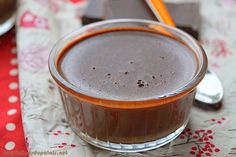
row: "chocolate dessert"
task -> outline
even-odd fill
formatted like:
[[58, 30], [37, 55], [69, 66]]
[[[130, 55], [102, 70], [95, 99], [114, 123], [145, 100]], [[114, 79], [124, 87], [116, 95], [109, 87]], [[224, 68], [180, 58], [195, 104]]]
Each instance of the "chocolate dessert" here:
[[[173, 98], [161, 99], [171, 93], [173, 94], [192, 80], [198, 68], [198, 61], [192, 49], [176, 39], [160, 33], [134, 28], [123, 28], [121, 29], [109, 29], [87, 34], [72, 42], [63, 48], [59, 56], [56, 61], [56, 65], [60, 75], [74, 87], [78, 89], [81, 93], [76, 93], [67, 88], [61, 89], [62, 94], [62, 98], [67, 116], [72, 128], [77, 132], [99, 140], [126, 144], [143, 143], [164, 137], [174, 132], [187, 122], [194, 95], [194, 91], [187, 95], [179, 95]], [[67, 90], [67, 95], [63, 92]], [[157, 103], [157, 99], [160, 99]]]

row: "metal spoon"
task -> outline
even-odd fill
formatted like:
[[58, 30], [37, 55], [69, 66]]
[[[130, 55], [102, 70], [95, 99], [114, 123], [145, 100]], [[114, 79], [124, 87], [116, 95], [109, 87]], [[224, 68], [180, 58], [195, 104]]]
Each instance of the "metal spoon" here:
[[219, 79], [216, 74], [208, 69], [208, 70], [205, 76], [198, 86], [197, 87], [195, 99], [196, 100], [200, 102], [202, 102], [210, 105], [214, 105], [218, 103], [222, 100], [223, 96], [223, 88], [221, 83]]

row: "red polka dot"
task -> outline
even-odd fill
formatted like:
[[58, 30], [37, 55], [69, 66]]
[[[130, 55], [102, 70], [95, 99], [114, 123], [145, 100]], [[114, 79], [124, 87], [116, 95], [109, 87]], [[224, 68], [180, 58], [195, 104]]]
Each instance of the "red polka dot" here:
[[208, 151], [212, 153], [213, 152], [212, 149], [208, 149]]
[[196, 152], [192, 151], [189, 153], [194, 155], [195, 153]]
[[208, 138], [204, 138], [204, 141], [208, 141], [209, 139]]
[[201, 154], [197, 154], [196, 157], [201, 157], [202, 155]]
[[186, 137], [181, 135], [180, 138], [180, 139], [184, 139]]
[[206, 153], [206, 156], [211, 156], [211, 154], [210, 153]]
[[198, 129], [197, 131], [195, 131], [196, 134], [200, 134], [199, 133]]
[[211, 134], [212, 132], [212, 130], [207, 130], [207, 133]]
[[64, 142], [60, 144], [62, 144], [64, 146], [68, 144]]
[[68, 0], [71, 1], [73, 3], [78, 3], [86, 1], [84, 0]]
[[199, 150], [198, 154], [202, 154], [205, 153], [201, 150]]
[[214, 151], [216, 152], [220, 152], [220, 149], [216, 148]]
[[71, 144], [71, 147], [76, 147], [76, 145], [75, 144]]
[[192, 150], [197, 150], [197, 147], [192, 147]]

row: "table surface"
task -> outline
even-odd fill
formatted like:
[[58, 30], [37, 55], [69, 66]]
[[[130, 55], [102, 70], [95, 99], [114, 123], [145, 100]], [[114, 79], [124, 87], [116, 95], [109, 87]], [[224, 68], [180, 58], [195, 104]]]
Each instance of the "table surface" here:
[[[98, 149], [90, 146], [81, 140], [73, 133], [68, 124], [65, 117], [58, 92], [56, 87], [53, 83], [47, 68], [47, 59], [51, 48], [55, 41], [72, 30], [81, 26], [81, 21], [78, 15], [78, 10], [82, 10], [87, 1], [79, 0], [75, 0], [65, 3], [57, 1], [51, 1], [49, 6], [45, 1], [22, 0], [19, 7], [18, 16], [19, 21], [17, 27], [17, 44], [19, 67], [19, 75], [21, 100], [17, 97], [9, 97], [5, 91], [1, 96], [1, 101], [5, 93], [4, 99], [8, 99], [8, 103], [10, 107], [12, 102], [21, 102], [22, 114], [26, 145], [30, 152], [36, 151], [40, 152], [49, 151], [57, 151], [62, 153], [56, 156], [66, 156], [70, 157], [75, 156], [119, 157], [124, 156], [157, 157], [179, 156], [183, 157], [202, 156], [232, 157], [236, 156], [236, 88], [236, 73], [234, 69], [236, 66], [236, 58], [235, 54], [236, 48], [236, 11], [236, 0], [201, 0], [201, 15], [202, 21], [200, 38], [209, 60], [209, 67], [217, 73], [222, 82], [225, 93], [223, 103], [215, 108], [196, 105], [193, 106], [190, 122], [184, 132], [175, 140], [169, 144], [158, 149], [146, 152], [129, 154], [112, 152]], [[5, 130], [4, 134], [5, 141], [1, 142], [1, 148], [8, 151], [25, 150], [24, 147], [18, 147], [23, 140], [11, 137], [9, 132]], [[1, 67], [9, 67], [14, 69], [16, 65], [9, 65], [9, 60], [12, 64], [14, 62], [1, 56], [0, 61]], [[14, 113], [7, 107], [0, 111], [2, 118], [5, 112]], [[12, 125], [5, 126], [7, 122], [0, 126], [1, 130], [5, 128], [12, 129]], [[15, 76], [16, 70], [12, 71], [9, 69], [1, 73], [9, 73]], [[21, 127], [19, 122], [14, 132], [18, 132]], [[8, 139], [15, 143], [12, 147], [12, 143], [7, 145]], [[1, 88], [4, 88], [9, 82], [1, 84]], [[38, 155], [32, 153], [28, 156], [34, 157]], [[73, 19], [67, 19], [69, 15]], [[23, 131], [20, 136], [23, 137]], [[41, 9], [40, 12], [35, 10]], [[20, 117], [16, 120], [20, 121]]]

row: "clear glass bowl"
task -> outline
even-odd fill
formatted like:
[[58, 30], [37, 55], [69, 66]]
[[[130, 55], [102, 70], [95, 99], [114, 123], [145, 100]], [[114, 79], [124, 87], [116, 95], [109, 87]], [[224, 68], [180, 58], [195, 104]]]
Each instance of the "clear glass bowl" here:
[[[136, 152], [149, 150], [157, 148], [170, 142], [176, 138], [184, 129], [187, 124], [195, 94], [196, 87], [204, 76], [207, 69], [207, 58], [205, 53], [197, 41], [187, 34], [180, 30], [154, 21], [127, 19], [117, 19], [90, 24], [68, 35], [59, 41], [57, 42], [50, 55], [49, 62], [49, 66], [51, 74], [59, 88], [65, 111], [67, 117], [71, 127], [78, 136], [85, 141], [95, 146], [105, 149], [120, 152]], [[64, 48], [69, 44], [81, 37], [87, 34], [108, 29], [131, 28], [136, 28], [156, 32], [158, 32], [182, 42], [191, 48], [196, 57], [198, 62], [198, 66], [194, 76], [186, 85], [176, 90], [164, 95], [158, 96], [154, 99], [147, 99], [138, 101], [116, 100], [100, 98], [93, 95], [89, 95], [70, 83], [62, 77], [57, 68], [57, 61]]]

